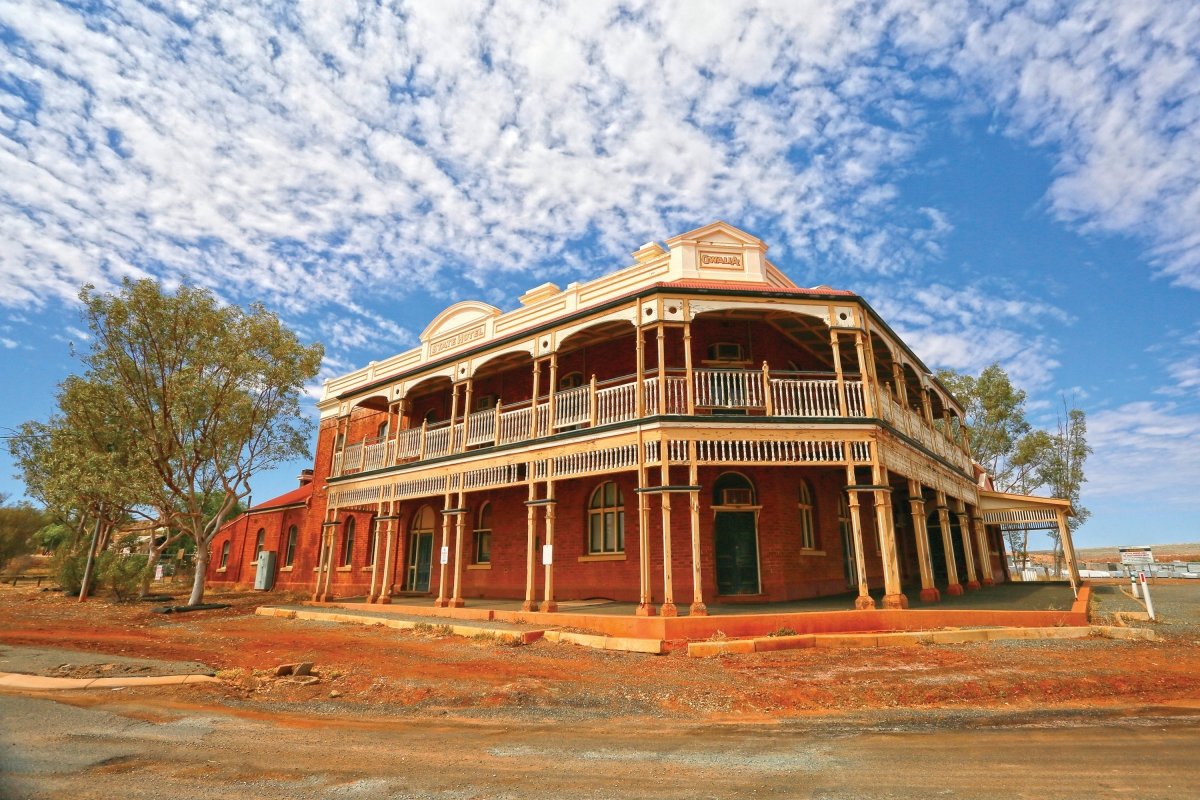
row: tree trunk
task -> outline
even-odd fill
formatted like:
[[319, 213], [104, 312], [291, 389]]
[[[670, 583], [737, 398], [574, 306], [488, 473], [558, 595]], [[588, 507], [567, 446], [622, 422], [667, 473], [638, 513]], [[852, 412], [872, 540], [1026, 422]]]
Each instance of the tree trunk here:
[[93, 577], [98, 545], [100, 540], [101, 520], [97, 517], [84, 573], [81, 582], [81, 587], [78, 601], [82, 602], [89, 596]]
[[195, 572], [192, 589], [187, 605], [197, 605], [202, 601], [205, 587], [207, 566], [209, 558], [207, 543], [202, 544], [197, 536], [196, 538], [197, 544], [196, 549]]
[[160, 558], [161, 549], [154, 548], [153, 535], [148, 545], [147, 560], [146, 568], [142, 577], [141, 586], [139, 592], [139, 599], [147, 597], [150, 593], [150, 585], [155, 568]]

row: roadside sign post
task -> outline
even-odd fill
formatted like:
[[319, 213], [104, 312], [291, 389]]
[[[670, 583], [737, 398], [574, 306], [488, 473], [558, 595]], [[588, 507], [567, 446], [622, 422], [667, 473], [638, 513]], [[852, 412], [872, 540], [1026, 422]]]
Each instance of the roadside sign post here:
[[1144, 572], [1139, 572], [1139, 583], [1141, 584], [1148, 616], [1151, 621], [1155, 621], [1156, 618], [1150, 593], [1149, 586], [1146, 581], [1146, 577]]
[[1135, 567], [1143, 568], [1147, 565], [1154, 565], [1154, 560], [1151, 546], [1124, 546], [1118, 548], [1121, 564], [1129, 569], [1132, 596], [1136, 599], [1140, 598], [1139, 586], [1134, 571]]

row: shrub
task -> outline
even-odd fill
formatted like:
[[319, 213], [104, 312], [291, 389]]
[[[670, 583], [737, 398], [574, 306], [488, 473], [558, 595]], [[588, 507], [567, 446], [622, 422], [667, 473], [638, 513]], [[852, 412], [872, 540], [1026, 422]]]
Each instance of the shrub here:
[[80, 591], [88, 553], [87, 546], [82, 544], [73, 547], [70, 543], [65, 543], [55, 551], [50, 563], [50, 572], [57, 580], [62, 589], [67, 592], [77, 595]]

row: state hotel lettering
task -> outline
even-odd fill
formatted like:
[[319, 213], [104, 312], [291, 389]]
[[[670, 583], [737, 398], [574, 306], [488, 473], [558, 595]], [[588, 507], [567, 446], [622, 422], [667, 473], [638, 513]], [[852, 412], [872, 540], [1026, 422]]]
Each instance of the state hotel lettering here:
[[723, 255], [719, 254], [703, 253], [701, 256], [701, 264], [704, 266], [710, 266], [716, 268], [727, 268], [732, 267], [739, 268], [743, 267], [740, 255]]
[[485, 326], [480, 326], [434, 342], [430, 344], [430, 354], [434, 355], [484, 337], [485, 333]]

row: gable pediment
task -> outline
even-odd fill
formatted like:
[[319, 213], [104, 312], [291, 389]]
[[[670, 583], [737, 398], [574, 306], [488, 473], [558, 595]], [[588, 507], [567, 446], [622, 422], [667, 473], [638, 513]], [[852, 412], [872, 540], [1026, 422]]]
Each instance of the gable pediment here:
[[489, 322], [501, 314], [500, 309], [480, 301], [462, 301], [449, 307], [436, 316], [423, 331], [420, 335], [420, 340], [425, 343], [456, 335], [461, 335], [477, 329], [485, 328]]

